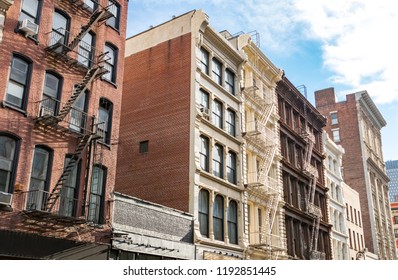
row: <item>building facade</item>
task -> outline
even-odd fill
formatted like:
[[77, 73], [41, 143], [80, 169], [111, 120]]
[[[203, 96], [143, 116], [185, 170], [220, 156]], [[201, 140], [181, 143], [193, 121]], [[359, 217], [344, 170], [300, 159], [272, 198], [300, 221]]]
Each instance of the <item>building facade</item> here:
[[[347, 228], [346, 229], [346, 233], [349, 238], [349, 260], [356, 260], [358, 252], [362, 251], [363, 252], [367, 251], [364, 236], [364, 231], [363, 227], [360, 200], [359, 193], [343, 182], [342, 186], [343, 190], [344, 199], [345, 207], [345, 215]], [[368, 255], [368, 252], [365, 253]]]
[[388, 178], [386, 174], [382, 151], [380, 129], [385, 126], [386, 122], [367, 92], [363, 91], [346, 95], [346, 101], [336, 102], [335, 94], [333, 87], [315, 92], [316, 107], [328, 120], [325, 129], [334, 142], [343, 146], [345, 150], [343, 157], [344, 175], [344, 181], [359, 193], [365, 241], [367, 247], [370, 252], [378, 255], [379, 259], [395, 259], [395, 254], [388, 190]]
[[398, 202], [398, 160], [394, 160], [396, 161], [387, 161], [385, 162], [386, 168], [386, 172], [389, 179], [390, 180], [388, 184], [389, 190], [390, 202]]
[[[123, 73], [123, 57], [126, 28], [127, 0], [105, 0], [97, 1], [85, 0], [69, 1], [15, 0], [6, 13], [0, 49], [0, 63], [4, 66], [0, 70], [0, 202], [0, 257], [12, 258], [106, 258], [111, 235], [111, 194], [115, 184], [117, 145]], [[14, 246], [2, 246], [11, 242]], [[72, 255], [75, 248], [79, 253]], [[86, 247], [88, 256], [83, 255]], [[93, 253], [97, 244], [98, 252]], [[62, 254], [67, 249], [69, 254]]]
[[242, 103], [239, 82], [241, 78], [241, 66], [245, 58], [244, 54], [238, 51], [222, 36], [211, 27], [207, 15], [199, 10], [194, 10], [127, 39], [126, 44], [124, 86], [116, 188], [118, 192], [137, 197], [172, 208], [192, 214], [195, 220], [194, 241], [196, 248], [196, 259], [244, 259], [245, 240], [244, 235], [244, 184], [242, 172], [242, 146], [243, 142], [240, 113], [242, 109]]
[[397, 255], [398, 258], [398, 203], [396, 202], [392, 202], [391, 205], [392, 218], [394, 234], [395, 242], [395, 247]]
[[344, 153], [344, 149], [340, 145], [336, 145], [329, 137], [327, 133], [324, 130], [322, 134], [323, 140], [325, 157], [326, 185], [329, 190], [328, 199], [329, 197], [329, 219], [331, 224], [333, 225], [331, 233], [332, 253], [333, 257], [331, 258], [338, 260], [345, 260], [349, 259], [348, 248], [348, 240], [346, 220], [345, 215], [347, 206], [345, 204], [343, 188], [342, 167], [342, 157]]
[[328, 220], [328, 207], [327, 190], [325, 182], [323, 159], [322, 128], [325, 124], [326, 120], [285, 76], [277, 85], [276, 90], [278, 97], [278, 111], [280, 118], [280, 137], [282, 160], [283, 197], [285, 202], [284, 211], [286, 225], [287, 252], [290, 259], [332, 259], [330, 236], [331, 226]]
[[110, 259], [125, 260], [170, 260], [174, 259], [183, 260], [195, 258], [195, 248], [193, 242], [193, 216], [188, 213], [169, 208], [146, 201], [115, 192], [114, 194], [113, 215], [113, 230], [112, 249]]
[[242, 81], [241, 85], [243, 102], [242, 111], [242, 127], [244, 138], [242, 153], [243, 157], [243, 179], [246, 189], [245, 196], [247, 208], [245, 210], [245, 230], [247, 239], [247, 259], [281, 259], [286, 258], [285, 222], [283, 216], [282, 182], [281, 177], [280, 150], [278, 136], [279, 126], [278, 122], [279, 118], [277, 112], [276, 83], [281, 80], [283, 71], [275, 66], [262, 52], [257, 45], [255, 34], [242, 34], [233, 37], [227, 32], [223, 32], [226, 37], [239, 51], [243, 51], [248, 58], [242, 69]]

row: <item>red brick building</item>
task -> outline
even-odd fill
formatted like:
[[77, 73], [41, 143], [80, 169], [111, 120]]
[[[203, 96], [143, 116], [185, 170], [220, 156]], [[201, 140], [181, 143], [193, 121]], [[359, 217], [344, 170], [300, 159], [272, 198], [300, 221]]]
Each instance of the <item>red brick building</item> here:
[[280, 118], [280, 141], [282, 160], [282, 176], [284, 192], [287, 252], [291, 259], [332, 259], [330, 231], [332, 227], [329, 223], [327, 191], [325, 181], [324, 161], [322, 138], [322, 129], [325, 124], [325, 119], [285, 76], [277, 85], [276, 91], [278, 98], [278, 110]]
[[[0, 44], [0, 103], [0, 258], [85, 258], [94, 251], [93, 258], [104, 258], [109, 245], [111, 197], [115, 182], [117, 146], [121, 102], [125, 35], [126, 31], [127, 0], [81, 0], [71, 1], [15, 0], [6, 13], [2, 39]], [[70, 251], [66, 256], [62, 250], [79, 248], [79, 256]]]
[[196, 246], [196, 259], [244, 258], [244, 216], [242, 164], [241, 148], [243, 141], [241, 127], [240, 69], [245, 57], [221, 35], [210, 26], [207, 15], [198, 9], [174, 18], [169, 21], [127, 39], [126, 44], [124, 85], [116, 187], [118, 192], [133, 196], [193, 214], [195, 220], [194, 231], [194, 242]]
[[316, 108], [328, 119], [325, 129], [334, 142], [343, 146], [345, 153], [343, 157], [344, 181], [359, 193], [363, 223], [365, 245], [370, 252], [378, 255], [379, 259], [396, 259], [388, 190], [388, 179], [383, 158], [381, 136], [380, 130], [385, 126], [386, 122], [369, 95], [366, 91], [348, 94], [345, 101], [337, 102], [333, 88], [328, 88], [315, 92]]

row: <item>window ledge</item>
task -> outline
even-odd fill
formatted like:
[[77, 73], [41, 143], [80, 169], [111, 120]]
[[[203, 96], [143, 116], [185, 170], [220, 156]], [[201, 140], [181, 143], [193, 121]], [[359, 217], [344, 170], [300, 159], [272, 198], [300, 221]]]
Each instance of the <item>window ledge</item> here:
[[232, 94], [228, 91], [221, 85], [216, 82], [208, 75], [200, 70], [199, 70], [204, 78], [207, 80], [220, 91], [225, 95], [229, 97], [238, 103], [242, 103], [241, 96], [240, 94], [236, 92], [235, 95]]
[[111, 150], [111, 144], [106, 143], [100, 140], [97, 140], [97, 143], [105, 147], [109, 150]]
[[201, 175], [219, 183], [230, 188], [235, 189], [243, 189], [243, 185], [239, 183], [235, 184], [230, 183], [230, 182], [225, 179], [218, 177], [208, 172], [201, 169], [198, 169], [200, 174]]
[[[227, 132], [223, 129], [220, 128], [215, 125], [209, 120], [203, 117], [202, 119], [202, 123], [203, 122], [210, 126], [212, 129], [217, 131], [224, 136], [238, 144], [242, 144], [243, 142], [243, 141], [242, 137], [234, 136], [233, 136]], [[240, 135], [238, 134], [236, 133], [236, 135]]]
[[109, 80], [102, 77], [101, 76], [101, 80], [105, 82], [110, 84], [111, 85], [116, 89], [118, 88], [117, 84]]
[[21, 109], [17, 107], [7, 103], [6, 101], [2, 101], [1, 103], [1, 107], [4, 108], [8, 108], [23, 114], [26, 118], [28, 115], [27, 113], [26, 110]]
[[110, 28], [116, 32], [120, 35], [120, 30], [111, 25], [110, 25], [107, 23], [105, 23], [106, 26]]
[[24, 37], [33, 41], [35, 41], [33, 42], [37, 45], [39, 45], [39, 40], [36, 38], [34, 38], [38, 36], [38, 34], [34, 36], [26, 35], [25, 36], [25, 32], [24, 32], [17, 27], [14, 30], [15, 33], [18, 33]]

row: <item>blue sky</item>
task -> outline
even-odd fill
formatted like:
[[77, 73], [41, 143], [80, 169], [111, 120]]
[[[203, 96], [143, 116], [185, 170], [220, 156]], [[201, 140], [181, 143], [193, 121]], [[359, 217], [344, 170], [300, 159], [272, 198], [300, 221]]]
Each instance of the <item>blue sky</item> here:
[[193, 0], [140, 0], [129, 0], [127, 38], [156, 25], [194, 9], [201, 9], [209, 15], [211, 26], [219, 31], [227, 30], [231, 33], [257, 31], [260, 35], [260, 47], [267, 57], [278, 67], [284, 70], [290, 81], [297, 86], [302, 84], [306, 86], [309, 100], [314, 104], [313, 91], [334, 86], [339, 102], [344, 100], [346, 94], [367, 89], [388, 124], [382, 131], [384, 160], [398, 160], [398, 149], [395, 144], [398, 139], [398, 45], [396, 41], [394, 26], [398, 26], [398, 1], [382, 0], [315, 0], [248, 0], [244, 1], [232, 0], [209, 0], [205, 1]]

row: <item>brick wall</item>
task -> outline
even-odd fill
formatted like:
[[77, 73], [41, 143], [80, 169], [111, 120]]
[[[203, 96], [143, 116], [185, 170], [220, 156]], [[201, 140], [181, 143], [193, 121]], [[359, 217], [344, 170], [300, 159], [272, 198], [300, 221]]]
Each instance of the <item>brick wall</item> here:
[[[130, 56], [125, 59], [125, 73], [124, 77], [122, 110], [119, 142], [118, 165], [116, 184], [117, 191], [184, 211], [188, 211], [189, 185], [190, 106], [191, 48], [191, 34], [186, 34]], [[143, 154], [139, 154], [139, 145], [140, 141], [149, 141], [149, 152]]]

